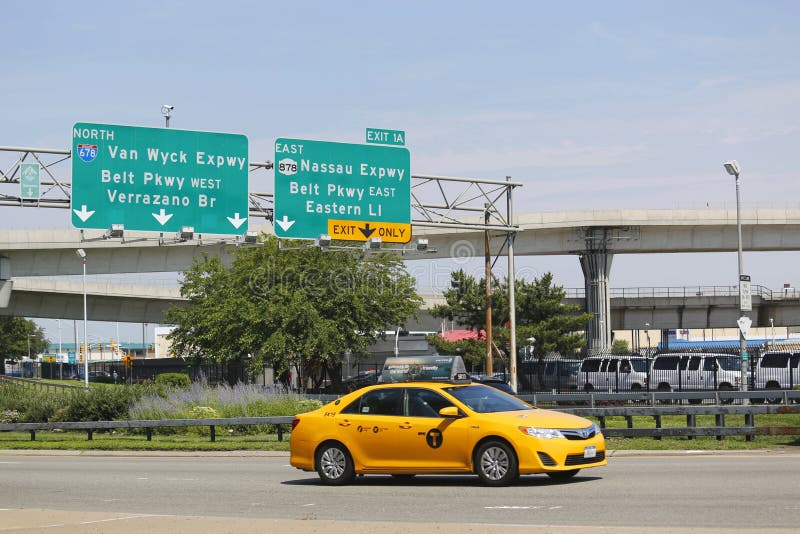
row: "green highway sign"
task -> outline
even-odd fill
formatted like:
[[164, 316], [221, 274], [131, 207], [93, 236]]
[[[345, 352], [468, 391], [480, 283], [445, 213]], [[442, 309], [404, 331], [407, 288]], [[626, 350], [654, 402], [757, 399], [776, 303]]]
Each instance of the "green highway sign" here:
[[334, 239], [362, 241], [378, 237], [384, 242], [406, 243], [411, 239], [410, 211], [410, 157], [408, 149], [375, 145], [340, 143], [280, 138], [275, 142], [274, 226], [276, 235], [281, 238], [312, 239], [328, 234]]
[[366, 142], [368, 143], [401, 146], [405, 146], [405, 132], [397, 130], [388, 130], [384, 129], [366, 128]]
[[20, 195], [20, 199], [39, 199], [40, 193], [40, 167], [39, 163], [20, 163], [19, 167], [20, 179], [20, 186], [21, 190]]
[[123, 224], [125, 230], [177, 232], [184, 227], [193, 227], [195, 234], [242, 234], [247, 230], [248, 206], [248, 140], [244, 135], [86, 123], [76, 123], [72, 132], [72, 223], [75, 228], [109, 229], [112, 224]]

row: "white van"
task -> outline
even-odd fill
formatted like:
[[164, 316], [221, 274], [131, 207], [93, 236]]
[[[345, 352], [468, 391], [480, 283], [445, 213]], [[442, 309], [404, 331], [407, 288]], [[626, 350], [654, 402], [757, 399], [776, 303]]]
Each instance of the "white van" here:
[[[756, 368], [755, 385], [755, 389], [759, 390], [766, 389], [792, 389], [796, 386], [800, 385], [800, 352], [774, 351], [770, 351], [762, 354], [758, 361]], [[780, 397], [767, 399], [771, 402], [780, 402]]]
[[638, 356], [604, 356], [602, 357], [588, 357], [582, 361], [578, 376], [578, 387], [586, 391], [598, 390], [603, 391], [614, 391], [629, 390], [636, 391], [646, 389], [648, 382], [647, 358]]
[[669, 391], [726, 390], [738, 390], [741, 377], [741, 364], [738, 356], [728, 354], [696, 353], [663, 353], [655, 356], [651, 367], [650, 384], [654, 390]]

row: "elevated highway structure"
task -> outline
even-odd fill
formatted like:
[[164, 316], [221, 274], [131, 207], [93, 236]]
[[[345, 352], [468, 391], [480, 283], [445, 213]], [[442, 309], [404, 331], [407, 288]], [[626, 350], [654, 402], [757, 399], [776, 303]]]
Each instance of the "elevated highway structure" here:
[[[738, 314], [736, 294], [712, 295], [612, 297], [608, 279], [614, 255], [683, 252], [732, 252], [737, 250], [736, 210], [607, 210], [521, 214], [513, 219], [519, 230], [514, 234], [499, 232], [491, 238], [492, 251], [497, 255], [512, 238], [515, 255], [577, 255], [585, 276], [585, 307], [596, 316], [589, 329], [590, 345], [598, 349], [609, 346], [612, 329], [639, 328], [646, 322], [665, 328], [732, 326]], [[38, 280], [34, 278], [81, 274], [82, 266], [74, 251], [81, 247], [88, 253], [87, 274], [170, 272], [186, 270], [198, 254], [217, 254], [229, 262], [235, 242], [218, 236], [198, 236], [185, 242], [171, 236], [126, 232], [124, 238], [106, 238], [104, 232], [69, 230], [35, 231], [0, 230], [0, 300], [0, 313], [42, 317], [77, 318], [75, 311], [75, 283]], [[800, 209], [755, 209], [742, 211], [743, 251], [800, 251]], [[90, 319], [159, 322], [166, 302], [179, 300], [177, 293], [160, 295], [165, 288], [137, 289], [139, 296], [109, 288], [95, 288], [98, 301], [97, 313], [90, 311]], [[432, 251], [424, 257], [432, 261], [443, 258], [483, 256], [485, 232], [475, 229], [419, 226], [414, 226], [414, 236], [427, 238]], [[792, 310], [797, 302], [754, 295], [754, 326], [764, 326], [767, 318], [783, 318], [781, 324], [800, 324]], [[273, 233], [269, 223], [258, 230]], [[658, 273], [654, 273], [654, 285], [658, 284]]]

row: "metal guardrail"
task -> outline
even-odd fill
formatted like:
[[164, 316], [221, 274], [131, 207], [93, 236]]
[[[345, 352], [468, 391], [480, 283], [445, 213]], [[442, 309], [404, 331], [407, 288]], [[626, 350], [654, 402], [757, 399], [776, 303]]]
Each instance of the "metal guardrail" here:
[[[739, 289], [735, 284], [730, 286], [680, 286], [616, 288], [609, 288], [610, 298], [667, 298], [712, 297], [738, 297]], [[800, 299], [800, 289], [794, 288], [773, 289], [759, 285], [752, 285], [751, 290], [753, 296], [768, 300]], [[585, 288], [564, 288], [566, 298], [580, 299], [585, 298]]]
[[76, 385], [59, 384], [48, 382], [43, 382], [37, 379], [32, 379], [0, 375], [0, 385], [7, 383], [11, 385], [20, 385], [48, 391], [52, 389], [54, 391], [63, 390], [85, 391], [85, 387]]
[[779, 398], [783, 404], [800, 403], [800, 390], [775, 390], [739, 391], [710, 390], [706, 391], [674, 392], [650, 391], [619, 393], [606, 392], [576, 393], [539, 393], [519, 395], [522, 400], [538, 406], [544, 404], [568, 405], [583, 404], [593, 408], [598, 405], [624, 402], [628, 403], [647, 404], [654, 406], [667, 403], [701, 403], [705, 401], [710, 401], [716, 406], [747, 401], [752, 404], [760, 404], [765, 402], [765, 394], [768, 399]]
[[232, 425], [276, 425], [278, 441], [282, 441], [284, 432], [282, 425], [291, 424], [295, 416], [272, 416], [268, 417], [207, 418], [193, 419], [137, 420], [102, 421], [73, 422], [29, 423], [0, 423], [0, 431], [19, 431], [30, 432], [31, 440], [35, 440], [36, 431], [43, 430], [86, 430], [88, 435], [87, 439], [92, 441], [93, 433], [98, 430], [143, 428], [146, 432], [147, 441], [151, 441], [152, 435], [152, 429], [170, 427], [195, 427], [208, 426], [210, 430], [211, 443], [216, 441], [216, 427]]
[[[746, 405], [738, 406], [680, 406], [658, 407], [651, 406], [639, 407], [569, 408], [558, 407], [557, 410], [582, 416], [598, 418], [604, 434], [609, 437], [652, 437], [659, 439], [664, 436], [693, 438], [699, 436], [715, 436], [719, 441], [725, 436], [744, 435], [749, 442], [756, 435], [800, 435], [800, 426], [768, 427], [755, 427], [755, 418], [756, 414], [800, 414], [800, 406]], [[686, 427], [662, 427], [662, 416], [686, 416]], [[744, 426], [725, 427], [725, 415], [744, 415], [745, 421]], [[656, 427], [634, 428], [633, 419], [637, 416], [652, 417]], [[606, 417], [625, 417], [628, 428], [607, 428]], [[715, 425], [702, 427], [697, 426], [697, 415], [715, 415]]]
[[[720, 441], [725, 436], [744, 435], [749, 442], [757, 435], [800, 435], [800, 426], [788, 427], [755, 427], [755, 416], [767, 414], [800, 414], [800, 391], [781, 391], [784, 404], [723, 404], [728, 402], [763, 399], [764, 392], [711, 391], [707, 392], [662, 392], [534, 394], [518, 396], [523, 400], [550, 409], [598, 419], [604, 434], [609, 437], [652, 437], [656, 439], [666, 436], [682, 436], [691, 439], [697, 436], [716, 436]], [[30, 431], [31, 440], [35, 440], [36, 430], [85, 430], [90, 441], [94, 432], [98, 430], [144, 428], [149, 442], [152, 437], [152, 428], [209, 426], [211, 442], [216, 442], [216, 427], [232, 425], [276, 425], [278, 441], [283, 441], [284, 425], [292, 424], [293, 416], [261, 417], [101, 421], [38, 423], [0, 423], [0, 431]], [[686, 416], [686, 427], [662, 427], [663, 416]], [[656, 427], [633, 428], [633, 417], [652, 417]], [[726, 415], [745, 415], [745, 426], [725, 426]], [[607, 417], [626, 417], [627, 428], [607, 428]], [[715, 426], [697, 427], [697, 415], [715, 415]], [[334, 395], [306, 395], [323, 402], [330, 402], [340, 396]], [[684, 401], [697, 401], [713, 400], [714, 404], [691, 406], [680, 404]]]

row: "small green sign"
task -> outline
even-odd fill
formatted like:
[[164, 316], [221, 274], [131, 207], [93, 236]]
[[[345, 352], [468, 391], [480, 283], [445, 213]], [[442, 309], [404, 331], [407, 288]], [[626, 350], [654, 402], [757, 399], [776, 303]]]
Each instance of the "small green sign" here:
[[76, 123], [72, 132], [72, 223], [77, 228], [109, 229], [112, 224], [123, 224], [125, 230], [176, 232], [187, 226], [193, 228], [195, 233], [224, 234], [242, 234], [247, 230], [248, 206], [248, 140], [244, 135], [86, 123]]
[[379, 144], [399, 146], [405, 146], [405, 131], [370, 128], [366, 128], [366, 142], [372, 144]]
[[281, 238], [312, 239], [328, 234], [334, 239], [362, 241], [379, 236], [384, 242], [408, 242], [411, 236], [410, 217], [410, 156], [407, 148], [316, 141], [280, 138], [275, 142], [274, 228], [276, 235]]
[[20, 198], [25, 199], [39, 199], [40, 193], [40, 165], [37, 163], [22, 163], [19, 165], [20, 179], [20, 185], [21, 189]]
[[745, 351], [741, 353], [741, 361], [744, 362], [748, 361], [749, 359], [749, 355], [747, 351]]

